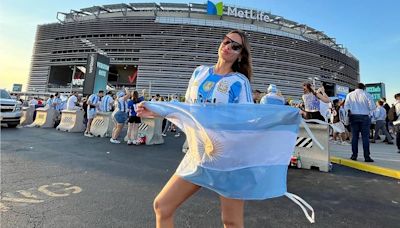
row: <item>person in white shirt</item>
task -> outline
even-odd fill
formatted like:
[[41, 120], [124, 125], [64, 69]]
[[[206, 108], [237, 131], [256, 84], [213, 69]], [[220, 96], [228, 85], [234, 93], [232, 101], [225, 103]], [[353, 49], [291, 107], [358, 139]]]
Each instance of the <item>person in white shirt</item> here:
[[376, 139], [377, 140], [379, 133], [380, 129], [385, 135], [387, 140], [388, 140], [387, 144], [393, 144], [392, 140], [393, 140], [392, 136], [389, 133], [386, 127], [386, 111], [383, 106], [384, 104], [385, 103], [381, 100], [380, 100], [376, 102], [377, 107], [373, 112], [373, 116], [376, 122], [375, 125], [375, 134], [373, 140], [371, 140], [371, 143], [375, 143]]
[[361, 133], [362, 137], [364, 156], [365, 162], [375, 162], [370, 158], [369, 132], [371, 121], [369, 115], [371, 111], [375, 110], [375, 105], [371, 95], [365, 92], [365, 86], [363, 83], [359, 83], [356, 89], [348, 94], [347, 95], [345, 100], [345, 104], [344, 108], [349, 114], [349, 119], [351, 127], [352, 137], [352, 153], [351, 160], [357, 160], [358, 152], [358, 145], [359, 133]]
[[75, 92], [73, 92], [69, 98], [68, 97], [66, 109], [69, 110], [76, 110], [80, 108], [77, 106], [78, 102], [78, 94], [75, 90]]

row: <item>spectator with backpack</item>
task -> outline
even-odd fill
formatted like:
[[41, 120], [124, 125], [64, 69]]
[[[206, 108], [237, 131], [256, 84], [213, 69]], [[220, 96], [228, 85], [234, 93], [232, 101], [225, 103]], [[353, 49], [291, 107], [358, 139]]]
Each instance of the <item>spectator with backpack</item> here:
[[398, 151], [399, 154], [400, 152], [400, 117], [399, 119], [400, 113], [400, 93], [396, 93], [394, 97], [395, 98], [395, 102], [388, 112], [388, 117], [389, 121], [393, 121], [394, 129], [395, 134], [396, 132], [396, 144]]

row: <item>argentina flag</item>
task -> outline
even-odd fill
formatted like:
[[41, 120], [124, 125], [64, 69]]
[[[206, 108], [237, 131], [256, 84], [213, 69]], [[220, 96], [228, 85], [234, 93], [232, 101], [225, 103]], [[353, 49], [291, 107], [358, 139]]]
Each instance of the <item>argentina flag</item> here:
[[184, 131], [188, 139], [189, 150], [177, 169], [176, 174], [193, 183], [210, 189], [226, 197], [247, 200], [258, 200], [281, 196], [287, 192], [286, 180], [288, 165], [294, 150], [297, 135], [301, 118], [298, 109], [287, 106], [271, 105], [237, 104], [196, 104], [178, 103], [146, 102], [145, 107], [171, 121]]

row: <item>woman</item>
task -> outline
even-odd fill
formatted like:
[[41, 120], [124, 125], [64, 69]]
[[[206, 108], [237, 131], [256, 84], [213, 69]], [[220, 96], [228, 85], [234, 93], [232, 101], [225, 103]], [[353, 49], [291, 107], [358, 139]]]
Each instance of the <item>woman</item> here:
[[326, 94], [323, 87], [319, 88], [316, 92], [311, 88], [311, 84], [309, 83], [304, 83], [303, 86], [304, 93], [302, 97], [304, 104], [305, 110], [303, 114], [304, 119], [317, 119], [325, 122], [325, 118], [321, 115], [320, 110], [320, 100], [326, 103], [329, 103], [330, 101], [329, 97]]
[[137, 140], [139, 123], [140, 125], [141, 121], [141, 118], [136, 115], [135, 109], [136, 105], [141, 102], [144, 101], [144, 98], [139, 96], [137, 91], [135, 91], [131, 93], [131, 98], [128, 102], [129, 117], [128, 122], [127, 139], [128, 137], [127, 144], [130, 145], [134, 144], [138, 145], [139, 144]]
[[[197, 67], [192, 76], [186, 94], [186, 102], [191, 103], [253, 103], [249, 79], [251, 78], [252, 72], [252, 68], [250, 50], [250, 46], [246, 36], [242, 31], [234, 30], [224, 36], [218, 50], [218, 61], [213, 67], [203, 66]], [[155, 199], [154, 206], [157, 227], [173, 227], [173, 216], [177, 208], [186, 200], [202, 187], [185, 180], [182, 176], [173, 175]], [[220, 198], [222, 217], [222, 221], [225, 227], [243, 227], [244, 223], [243, 219], [244, 201], [239, 199], [226, 198], [220, 194]], [[139, 116], [155, 116], [156, 114], [146, 109], [143, 103], [138, 105], [137, 112]]]
[[115, 109], [112, 115], [113, 116], [113, 120], [115, 124], [114, 128], [112, 132], [112, 137], [110, 138], [110, 142], [113, 143], [118, 144], [121, 142], [117, 139], [128, 117], [127, 113], [128, 109], [127, 104], [127, 100], [129, 97], [129, 92], [127, 88], [125, 88], [125, 93], [123, 92], [119, 92], [117, 97], [119, 98], [115, 101]]

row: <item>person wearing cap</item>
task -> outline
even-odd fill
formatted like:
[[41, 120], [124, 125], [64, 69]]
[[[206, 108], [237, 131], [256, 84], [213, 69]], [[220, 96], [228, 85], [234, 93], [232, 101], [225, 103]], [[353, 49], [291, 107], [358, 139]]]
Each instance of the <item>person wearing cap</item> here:
[[278, 95], [278, 90], [275, 84], [270, 84], [267, 90], [268, 92], [268, 94], [264, 95], [261, 99], [260, 104], [267, 104], [284, 105], [285, 103], [285, 101], [283, 97]]
[[112, 137], [110, 138], [110, 142], [113, 143], [119, 144], [121, 142], [117, 139], [124, 125], [128, 118], [128, 106], [127, 101], [130, 95], [129, 90], [125, 87], [125, 92], [121, 92], [123, 91], [117, 93], [117, 99], [115, 102], [115, 109], [112, 115], [115, 125], [112, 133]]

